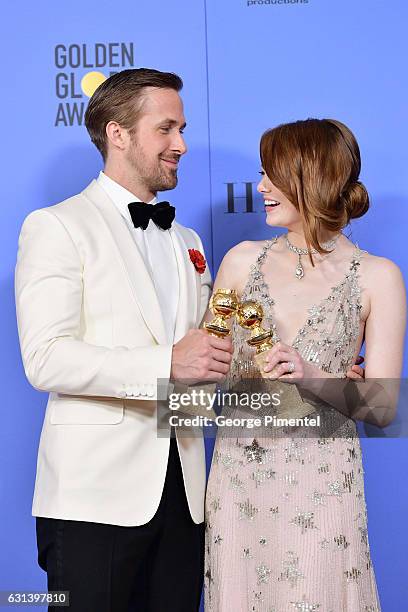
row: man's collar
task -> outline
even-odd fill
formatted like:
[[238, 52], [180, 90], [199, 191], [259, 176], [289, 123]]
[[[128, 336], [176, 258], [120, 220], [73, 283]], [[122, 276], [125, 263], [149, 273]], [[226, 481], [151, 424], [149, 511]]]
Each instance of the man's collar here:
[[[97, 181], [99, 184], [119, 208], [127, 213], [127, 205], [131, 202], [137, 201], [140, 202], [141, 200], [124, 187], [108, 176], [102, 171], [100, 171]], [[148, 203], [157, 204], [157, 197], [155, 197]]]

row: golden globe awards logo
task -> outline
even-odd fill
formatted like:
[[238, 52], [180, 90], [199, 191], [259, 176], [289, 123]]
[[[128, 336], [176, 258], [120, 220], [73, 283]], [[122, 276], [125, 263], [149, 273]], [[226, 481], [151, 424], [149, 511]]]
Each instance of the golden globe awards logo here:
[[107, 43], [56, 45], [54, 51], [54, 59], [56, 71], [55, 86], [56, 97], [58, 101], [54, 123], [55, 127], [66, 126], [83, 126], [85, 112], [88, 100], [100, 84], [113, 74], [121, 70], [134, 67], [134, 43], [126, 43], [112, 42]]

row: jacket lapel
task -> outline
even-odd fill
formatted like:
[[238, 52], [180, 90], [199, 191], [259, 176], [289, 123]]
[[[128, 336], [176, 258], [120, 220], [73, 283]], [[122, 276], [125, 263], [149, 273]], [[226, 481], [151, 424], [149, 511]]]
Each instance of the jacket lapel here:
[[132, 290], [135, 301], [138, 306], [147, 325], [158, 344], [167, 344], [168, 340], [166, 336], [162, 313], [153, 282], [140, 252], [123, 217], [103, 189], [102, 189], [95, 180], [81, 193], [98, 209], [111, 233], [124, 265]]
[[175, 329], [175, 343], [184, 336], [189, 329], [196, 327], [196, 323], [201, 285], [199, 276], [189, 258], [188, 247], [179, 231], [176, 224], [169, 230], [171, 236], [177, 261], [179, 276], [179, 301]]

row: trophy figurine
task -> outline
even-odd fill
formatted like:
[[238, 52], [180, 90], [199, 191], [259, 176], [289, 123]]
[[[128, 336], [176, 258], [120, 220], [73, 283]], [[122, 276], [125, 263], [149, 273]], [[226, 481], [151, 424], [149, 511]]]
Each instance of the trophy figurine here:
[[213, 294], [210, 300], [209, 307], [211, 311], [215, 316], [210, 322], [204, 323], [204, 327], [208, 333], [214, 336], [222, 338], [230, 334], [230, 329], [227, 324], [227, 321], [236, 313], [238, 306], [238, 299], [236, 291], [232, 289], [228, 289], [220, 288]]
[[[214, 317], [210, 322], [204, 323], [204, 329], [211, 335], [220, 338], [224, 338], [230, 334], [230, 329], [227, 323], [230, 318], [234, 316], [238, 306], [238, 299], [236, 290], [220, 288], [215, 291], [210, 300], [209, 307]], [[208, 404], [208, 400], [202, 399], [199, 404], [192, 401], [190, 405], [185, 401], [180, 411], [191, 416], [200, 416], [215, 420], [217, 416], [215, 412]], [[216, 383], [196, 383], [191, 385], [187, 382], [183, 389], [184, 395], [193, 390], [205, 392], [202, 398], [207, 398], [216, 392]], [[177, 391], [182, 387], [178, 384]]]
[[263, 309], [261, 304], [253, 300], [250, 300], [239, 303], [236, 315], [239, 325], [245, 329], [249, 329], [251, 333], [247, 343], [256, 348], [255, 360], [262, 373], [266, 361], [263, 352], [270, 350], [273, 346], [273, 329], [264, 329], [261, 324], [264, 317]]
[[[260, 370], [262, 377], [266, 379], [270, 377], [270, 373], [264, 373], [264, 367], [266, 363], [266, 351], [270, 350], [274, 344], [273, 339], [274, 329], [266, 329], [261, 326], [264, 315], [263, 309], [261, 304], [252, 300], [239, 303], [236, 315], [239, 325], [245, 329], [249, 329], [251, 333], [247, 343], [256, 348], [254, 359]], [[274, 379], [270, 381], [272, 392], [274, 388], [280, 393], [281, 399], [281, 404], [277, 411], [277, 415], [281, 418], [302, 418], [309, 415], [315, 411], [315, 407], [307, 402], [304, 402], [296, 386], [296, 385]]]

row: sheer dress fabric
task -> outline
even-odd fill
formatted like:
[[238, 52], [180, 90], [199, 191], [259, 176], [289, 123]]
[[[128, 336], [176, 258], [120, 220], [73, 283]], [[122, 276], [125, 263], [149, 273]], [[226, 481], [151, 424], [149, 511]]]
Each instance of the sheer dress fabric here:
[[[316, 406], [316, 414], [321, 414], [324, 425], [318, 436], [293, 428], [275, 428], [251, 437], [219, 428], [213, 456], [207, 491], [206, 512], [205, 612], [381, 612], [369, 548], [361, 450], [354, 421], [325, 406]], [[304, 358], [325, 371], [343, 378], [353, 362], [360, 331], [361, 291], [359, 280], [360, 261], [364, 253], [356, 244], [345, 277], [333, 288], [328, 296], [310, 309], [292, 344]], [[247, 343], [248, 333], [234, 321], [232, 325], [234, 352], [231, 370], [227, 382], [227, 390], [248, 388], [248, 381], [254, 376], [253, 389], [266, 391], [270, 382], [256, 378], [258, 369], [253, 360], [254, 351]], [[272, 257], [276, 237], [264, 245], [252, 267], [241, 299], [255, 299], [263, 305], [265, 315], [263, 326], [274, 328], [274, 340], [280, 339], [274, 323], [273, 298], [269, 293], [262, 269], [267, 257]], [[242, 409], [232, 406], [227, 416], [242, 416]]]

